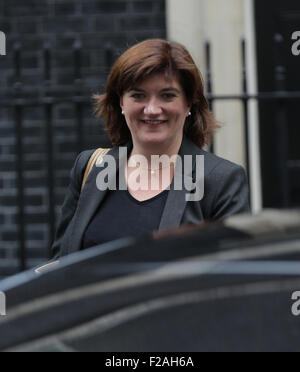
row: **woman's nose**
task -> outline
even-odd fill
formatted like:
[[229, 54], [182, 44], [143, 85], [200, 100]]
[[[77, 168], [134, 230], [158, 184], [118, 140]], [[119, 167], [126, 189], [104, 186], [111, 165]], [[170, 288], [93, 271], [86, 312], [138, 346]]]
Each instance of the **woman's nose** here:
[[155, 101], [151, 101], [145, 106], [144, 111], [144, 113], [150, 115], [157, 115], [161, 114], [162, 110], [161, 105], [160, 107], [159, 102]]

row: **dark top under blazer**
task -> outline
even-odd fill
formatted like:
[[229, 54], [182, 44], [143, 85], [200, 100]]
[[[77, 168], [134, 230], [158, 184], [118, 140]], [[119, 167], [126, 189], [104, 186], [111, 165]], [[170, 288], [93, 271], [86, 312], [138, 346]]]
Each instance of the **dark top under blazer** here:
[[[204, 197], [200, 202], [186, 201], [187, 190], [175, 191], [171, 187], [160, 223], [159, 231], [175, 228], [183, 224], [196, 223], [205, 220], [218, 220], [236, 214], [249, 212], [249, 198], [247, 178], [244, 169], [240, 166], [216, 156], [201, 149], [185, 137], [184, 138], [179, 153], [182, 158], [186, 155], [193, 155], [194, 161], [194, 169], [193, 174], [184, 174], [184, 178], [189, 178], [188, 182], [193, 181], [196, 155], [205, 155], [205, 190]], [[84, 152], [79, 155], [71, 172], [71, 182], [62, 208], [62, 212], [52, 250], [53, 256], [56, 259], [80, 250], [84, 234], [107, 191], [98, 191], [96, 184], [96, 179], [100, 169], [96, 167], [92, 170], [81, 193], [81, 188], [83, 176], [88, 162], [94, 151], [90, 150]], [[113, 156], [119, 165], [119, 147], [114, 147], [108, 154]], [[129, 155], [133, 146], [131, 141], [124, 145], [128, 148]]]

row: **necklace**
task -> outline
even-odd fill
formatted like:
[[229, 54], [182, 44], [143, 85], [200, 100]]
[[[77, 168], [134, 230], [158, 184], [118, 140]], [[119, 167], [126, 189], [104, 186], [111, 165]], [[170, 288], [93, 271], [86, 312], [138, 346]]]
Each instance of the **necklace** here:
[[170, 165], [163, 167], [154, 169], [150, 168], [147, 168], [139, 167], [140, 169], [145, 170], [152, 173], [151, 174], [151, 175], [155, 175], [157, 171], [162, 170], [168, 168], [172, 167], [170, 166], [172, 165]]
[[[156, 168], [145, 168], [141, 166], [139, 166], [140, 169], [147, 171], [151, 173], [151, 175], [155, 175], [159, 170], [164, 170], [162, 169], [170, 168], [171, 170], [171, 165], [173, 164], [169, 163], [167, 166]], [[127, 167], [129, 167], [130, 157], [128, 160]], [[150, 163], [152, 164], [152, 160]], [[139, 164], [141, 165], [141, 163]]]
[[162, 170], [168, 168], [170, 168], [170, 165], [165, 167], [153, 169], [149, 168], [142, 168], [141, 166], [141, 169], [146, 170], [151, 172], [151, 175], [153, 175], [158, 171], [161, 169]]

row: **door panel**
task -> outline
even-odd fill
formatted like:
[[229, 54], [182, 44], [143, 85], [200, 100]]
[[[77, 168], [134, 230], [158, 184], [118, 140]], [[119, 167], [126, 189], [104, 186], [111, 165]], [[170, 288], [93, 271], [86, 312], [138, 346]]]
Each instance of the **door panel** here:
[[[261, 146], [264, 207], [289, 207], [300, 206], [300, 104], [300, 100], [291, 100], [287, 101], [278, 101], [260, 102], [260, 126]], [[292, 53], [292, 34], [296, 31], [300, 31], [300, 0], [266, 0], [262, 1], [256, 0], [255, 8], [258, 66], [259, 92], [267, 92], [279, 90], [300, 91], [300, 56], [296, 57]]]

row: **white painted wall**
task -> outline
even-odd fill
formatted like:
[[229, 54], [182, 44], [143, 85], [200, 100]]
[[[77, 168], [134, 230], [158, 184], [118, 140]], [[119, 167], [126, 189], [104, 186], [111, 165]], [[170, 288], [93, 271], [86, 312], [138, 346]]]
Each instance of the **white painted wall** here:
[[[262, 195], [262, 183], [260, 159], [260, 147], [259, 124], [258, 102], [251, 100], [249, 106], [249, 139], [250, 173], [250, 185], [252, 204], [252, 211], [255, 213], [259, 213], [262, 209], [263, 204]], [[247, 53], [246, 57], [247, 61], [248, 83], [248, 87], [249, 93], [254, 95], [258, 92], [257, 75], [257, 60], [256, 49], [255, 32], [254, 9], [254, 0], [244, 0], [244, 6], [245, 32], [247, 44]]]
[[167, 0], [167, 29], [168, 37], [170, 40], [179, 42], [185, 45], [188, 49], [197, 63], [200, 70], [204, 72], [204, 55], [202, 47], [205, 42], [206, 35], [205, 30], [205, 15], [203, 9], [204, 0]]
[[[212, 45], [212, 70], [214, 93], [217, 94], [241, 93], [241, 83], [240, 79], [241, 73], [240, 54], [240, 43], [243, 33], [243, 8], [241, 0], [228, 0], [224, 1], [216, 0], [168, 0], [167, 10], [168, 24], [168, 38], [183, 43], [191, 52], [203, 74], [205, 73], [204, 56], [204, 44], [205, 40], [211, 41]], [[216, 118], [223, 124], [222, 130], [216, 135], [215, 142], [215, 151], [218, 155], [240, 164], [245, 165], [245, 160], [243, 144], [244, 135], [242, 125], [242, 114], [240, 104], [234, 102], [230, 103], [217, 103], [215, 107]]]

